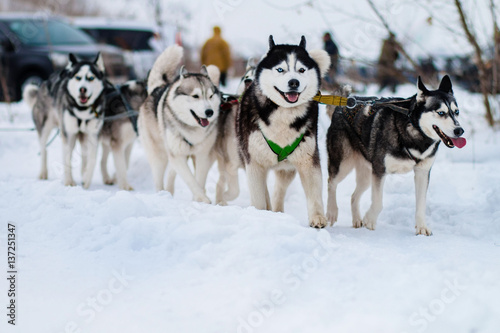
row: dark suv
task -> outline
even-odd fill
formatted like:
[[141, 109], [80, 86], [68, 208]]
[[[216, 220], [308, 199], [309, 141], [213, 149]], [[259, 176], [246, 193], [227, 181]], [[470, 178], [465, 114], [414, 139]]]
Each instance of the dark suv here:
[[102, 54], [108, 76], [113, 81], [118, 82], [126, 80], [129, 72], [120, 49], [109, 45], [97, 44], [90, 36], [66, 23], [62, 19], [51, 17], [41, 17], [34, 14], [1, 14], [0, 19], [0, 100], [16, 101], [21, 99], [23, 87], [30, 82], [38, 83], [48, 78], [51, 73], [67, 65], [69, 53], [73, 53], [83, 59], [94, 59], [98, 51]]

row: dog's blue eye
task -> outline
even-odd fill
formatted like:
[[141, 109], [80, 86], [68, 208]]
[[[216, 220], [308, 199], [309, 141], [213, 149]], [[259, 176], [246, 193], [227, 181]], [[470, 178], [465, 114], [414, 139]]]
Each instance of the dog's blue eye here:
[[440, 111], [439, 110], [438, 115], [443, 116], [445, 115], [445, 112], [444, 111]]
[[455, 112], [455, 116], [456, 114], [458, 117], [459, 113], [459, 111], [458, 108]]
[[283, 68], [278, 68], [276, 69], [278, 73], [282, 73], [284, 71]]
[[88, 77], [87, 80], [91, 82], [92, 81], [94, 80], [94, 77]]
[[83, 78], [80, 76], [75, 76], [75, 78], [78, 82], [79, 81]]
[[299, 73], [304, 73], [305, 71], [305, 69], [304, 68], [300, 68], [299, 71]]

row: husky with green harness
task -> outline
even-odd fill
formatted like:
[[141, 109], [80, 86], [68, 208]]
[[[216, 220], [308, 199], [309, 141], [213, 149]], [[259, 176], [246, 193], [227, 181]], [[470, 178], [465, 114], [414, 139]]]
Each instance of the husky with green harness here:
[[[317, 141], [318, 113], [318, 103], [313, 99], [319, 89], [321, 77], [329, 70], [330, 60], [327, 53], [321, 50], [306, 51], [304, 36], [299, 45], [275, 45], [271, 35], [269, 51], [257, 66], [255, 79], [243, 95], [236, 119], [236, 132], [240, 157], [245, 165], [252, 205], [257, 208], [278, 211], [284, 211], [284, 199], [286, 191], [298, 171], [305, 192], [310, 226], [320, 228], [326, 226], [322, 197], [322, 178]], [[267, 187], [267, 176], [270, 170], [274, 170], [276, 175], [275, 190], [271, 201]]]

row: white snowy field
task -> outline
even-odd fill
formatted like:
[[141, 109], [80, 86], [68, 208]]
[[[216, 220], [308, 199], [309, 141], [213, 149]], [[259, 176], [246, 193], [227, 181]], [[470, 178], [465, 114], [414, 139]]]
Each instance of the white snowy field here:
[[[340, 222], [323, 230], [308, 228], [305, 198], [298, 178], [291, 186], [287, 194], [284, 214], [256, 210], [249, 206], [249, 195], [244, 172], [240, 171], [241, 196], [226, 207], [191, 202], [191, 194], [181, 179], [177, 179], [175, 195], [154, 192], [149, 166], [139, 141], [135, 146], [128, 175], [134, 192], [119, 191], [116, 186], [104, 186], [97, 168], [90, 190], [63, 186], [61, 179], [61, 141], [58, 137], [49, 148], [49, 181], [38, 181], [39, 161], [36, 132], [0, 132], [0, 264], [4, 276], [0, 285], [0, 332], [46, 333], [81, 332], [239, 332], [399, 332], [500, 332], [500, 134], [485, 125], [480, 97], [455, 89], [468, 144], [462, 150], [441, 147], [431, 175], [427, 208], [428, 223], [434, 234], [429, 237], [414, 235], [414, 187], [412, 174], [388, 176], [385, 187], [384, 208], [375, 231], [351, 228], [350, 195], [354, 188], [354, 175], [350, 175], [339, 187]], [[8, 324], [8, 301], [7, 232], [9, 222], [16, 227], [16, 326]], [[10, 107], [0, 105], [0, 129], [32, 127], [30, 112], [23, 102]], [[325, 141], [328, 119], [322, 107], [320, 119], [320, 138], [324, 179], [323, 196], [326, 204], [326, 168]], [[213, 200], [218, 174], [214, 165], [208, 179], [207, 192]], [[415, 91], [413, 85], [399, 88], [398, 96], [411, 96]], [[78, 152], [74, 156], [74, 174], [76, 182], [80, 180]], [[368, 192], [363, 197], [362, 210], [369, 208]], [[7, 121], [9, 111], [14, 117], [14, 123]], [[374, 94], [373, 86], [366, 94]]]

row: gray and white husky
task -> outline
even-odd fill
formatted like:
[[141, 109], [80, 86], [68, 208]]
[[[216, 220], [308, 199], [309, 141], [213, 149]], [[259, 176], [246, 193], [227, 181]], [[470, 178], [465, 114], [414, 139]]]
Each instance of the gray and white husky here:
[[[155, 62], [148, 78], [148, 97], [140, 109], [138, 123], [140, 138], [152, 169], [155, 186], [158, 191], [165, 189], [164, 182], [164, 173], [169, 162], [173, 171], [169, 173], [169, 179], [179, 174], [193, 193], [193, 200], [210, 203], [210, 199], [205, 195], [205, 185], [208, 172], [215, 159], [213, 149], [217, 136], [219, 109], [221, 99], [218, 88], [220, 73], [219, 69], [215, 66], [202, 67], [200, 73], [188, 73], [184, 67], [177, 71], [183, 56], [183, 48], [175, 45], [166, 49]], [[188, 166], [188, 160], [191, 156], [195, 162], [195, 176]], [[172, 187], [167, 190], [173, 191], [173, 181], [168, 180]]]
[[[268, 52], [257, 66], [255, 80], [244, 93], [236, 120], [236, 131], [240, 155], [245, 165], [252, 205], [259, 209], [271, 209], [275, 211], [283, 211], [286, 190], [298, 171], [305, 192], [310, 226], [322, 228], [326, 226], [322, 197], [322, 177], [317, 140], [318, 114], [318, 103], [312, 100], [319, 90], [321, 78], [326, 74], [330, 65], [330, 59], [327, 53], [321, 50], [306, 51], [306, 42], [303, 35], [299, 45], [276, 45], [270, 35]], [[270, 169], [276, 170], [276, 184], [272, 206], [267, 187], [267, 176]]]
[[[336, 107], [327, 136], [328, 164], [329, 172], [327, 218], [332, 224], [336, 222], [338, 215], [338, 208], [336, 200], [336, 187], [349, 174], [352, 169], [356, 169], [356, 187], [351, 200], [352, 222], [355, 228], [363, 226], [369, 229], [375, 229], [378, 216], [382, 209], [382, 200], [384, 179], [387, 174], [414, 172], [415, 176], [416, 208], [416, 234], [431, 235], [431, 229], [427, 226], [425, 217], [426, 197], [430, 173], [439, 145], [442, 141], [449, 148], [465, 146], [466, 140], [460, 136], [465, 132], [458, 122], [459, 114], [458, 105], [453, 95], [452, 86], [449, 76], [444, 76], [437, 91], [429, 91], [418, 77], [417, 94], [407, 99], [394, 99], [399, 107], [408, 110], [408, 115], [397, 112], [383, 103], [372, 106], [357, 106], [353, 109]], [[372, 204], [362, 219], [359, 208], [360, 196], [372, 185]]]
[[79, 139], [82, 149], [82, 179], [84, 188], [89, 188], [95, 167], [98, 144], [98, 137], [103, 124], [105, 102], [104, 93], [104, 80], [105, 71], [102, 58], [99, 54], [94, 61], [80, 61], [74, 55], [70, 53], [68, 66], [61, 71], [53, 74], [39, 87], [32, 85], [28, 85], [23, 93], [24, 99], [32, 109], [33, 119], [38, 133], [41, 155], [41, 169], [39, 179], [48, 179], [46, 146], [48, 138], [52, 129], [59, 127], [63, 145], [64, 169], [64, 185], [76, 186], [72, 176], [71, 157], [77, 139]]
[[[106, 86], [106, 96], [105, 119], [100, 135], [103, 151], [101, 161], [101, 170], [103, 181], [106, 185], [111, 185], [117, 182], [120, 189], [125, 190], [132, 190], [133, 188], [128, 182], [126, 175], [133, 145], [137, 137], [137, 115], [133, 113], [139, 108], [147, 97], [146, 84], [144, 81], [129, 81], [116, 88], [109, 82]], [[107, 168], [107, 162], [110, 152], [112, 153], [116, 172], [116, 177], [110, 177]]]

